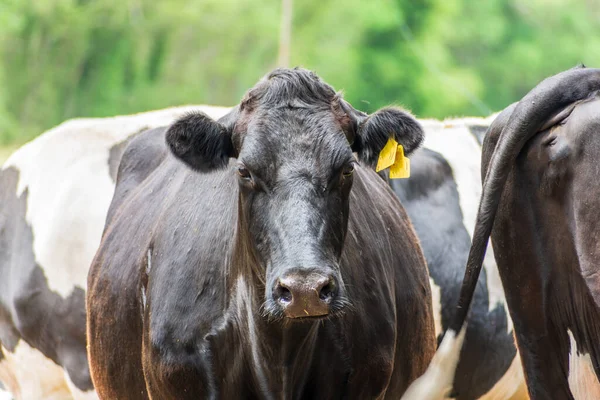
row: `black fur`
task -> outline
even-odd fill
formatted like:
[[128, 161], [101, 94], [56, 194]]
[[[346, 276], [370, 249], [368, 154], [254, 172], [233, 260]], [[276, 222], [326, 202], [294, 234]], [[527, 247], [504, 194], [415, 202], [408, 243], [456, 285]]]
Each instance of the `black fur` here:
[[400, 144], [404, 147], [405, 155], [408, 155], [419, 147], [424, 138], [424, 133], [422, 128], [418, 122], [407, 112], [395, 107], [386, 107], [376, 112], [371, 115], [359, 125], [359, 129], [357, 137], [353, 147], [353, 151], [357, 152], [361, 161], [367, 165], [374, 166], [377, 162], [379, 154], [391, 136]]
[[339, 96], [331, 86], [321, 80], [314, 72], [300, 68], [292, 69], [276, 69], [267, 75], [252, 88], [246, 94], [241, 103], [241, 110], [251, 110], [260, 103], [261, 106], [283, 108], [316, 108], [329, 109], [331, 105]]
[[172, 125], [168, 130], [166, 134], [166, 141], [173, 154], [194, 170], [201, 171], [206, 171], [217, 168], [221, 168], [227, 165], [228, 159], [232, 154], [231, 132], [226, 129], [223, 125], [213, 120], [208, 116], [201, 112], [193, 112], [181, 118]]
[[203, 171], [224, 167], [229, 157], [236, 157], [245, 136], [250, 115], [258, 108], [263, 110], [285, 109], [308, 109], [332, 112], [352, 147], [352, 151], [357, 153], [359, 160], [367, 166], [374, 167], [380, 152], [391, 136], [404, 147], [405, 154], [409, 154], [421, 144], [424, 136], [423, 129], [412, 115], [396, 107], [386, 107], [369, 116], [362, 112], [353, 108], [331, 86], [324, 82], [313, 72], [299, 68], [292, 69], [276, 69], [259, 81], [245, 96], [238, 107], [218, 122], [201, 113], [193, 113], [182, 118], [170, 127], [167, 133], [167, 142], [172, 152], [194, 170]]
[[[574, 68], [545, 79], [517, 103], [504, 110], [490, 126], [483, 145], [482, 162], [483, 191], [459, 303], [451, 328], [457, 330], [464, 324], [488, 241], [491, 234], [496, 259], [515, 329], [515, 333], [531, 399], [574, 399], [569, 380], [570, 367], [569, 356], [574, 353], [569, 340], [568, 331], [572, 334], [579, 354], [589, 355], [596, 377], [600, 377], [600, 306], [600, 285], [598, 281], [597, 224], [597, 202], [600, 197], [597, 182], [597, 155], [600, 151], [597, 133], [599, 103], [592, 97], [600, 88], [600, 69]], [[574, 105], [573, 113], [561, 123], [551, 127], [546, 125], [563, 110]]]
[[[341, 107], [336, 93], [307, 70], [277, 70], [263, 79], [229, 115], [216, 123], [198, 115], [188, 116], [170, 128], [168, 142], [175, 153], [197, 169], [219, 165], [225, 157], [236, 157], [226, 167], [197, 174], [170, 155], [160, 131], [149, 131], [133, 139], [124, 152], [103, 239], [90, 271], [88, 282], [88, 331], [90, 362], [98, 397], [114, 399], [174, 399], [237, 398], [344, 399], [399, 398], [410, 383], [424, 372], [436, 347], [426, 264], [407, 215], [387, 185], [375, 173], [356, 162], [343, 127], [351, 119]], [[326, 314], [280, 317], [285, 305], [276, 300], [276, 288], [286, 276], [317, 273], [335, 283], [337, 291]], [[232, 144], [228, 152], [220, 150], [228, 133]], [[248, 173], [239, 174], [242, 164]]]

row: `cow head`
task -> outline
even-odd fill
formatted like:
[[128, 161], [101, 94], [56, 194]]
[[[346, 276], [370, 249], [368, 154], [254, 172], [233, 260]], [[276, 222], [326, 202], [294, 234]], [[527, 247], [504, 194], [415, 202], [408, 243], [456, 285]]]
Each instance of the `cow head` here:
[[196, 113], [185, 116], [170, 127], [166, 136], [168, 144], [174, 155], [201, 173], [228, 166], [237, 176], [239, 187], [239, 220], [238, 233], [247, 238], [248, 251], [260, 267], [257, 272], [265, 286], [265, 310], [269, 317], [300, 318], [326, 316], [342, 309], [347, 302], [340, 263], [349, 217], [349, 196], [355, 176], [362, 174], [353, 153], [357, 153], [359, 163], [373, 166], [380, 152], [390, 137], [394, 137], [409, 153], [419, 145], [423, 136], [421, 127], [412, 116], [397, 108], [385, 108], [369, 116], [354, 109], [313, 73], [302, 69], [278, 69], [269, 74], [247, 93], [238, 107], [217, 122], [202, 114]]

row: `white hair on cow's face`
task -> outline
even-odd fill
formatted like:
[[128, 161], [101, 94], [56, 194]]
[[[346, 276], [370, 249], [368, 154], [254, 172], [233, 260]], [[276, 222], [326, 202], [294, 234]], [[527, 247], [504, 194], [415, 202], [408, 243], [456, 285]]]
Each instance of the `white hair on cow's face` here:
[[237, 309], [241, 312], [245, 311], [246, 314], [244, 319], [247, 323], [249, 341], [251, 348], [251, 355], [252, 361], [262, 394], [266, 398], [272, 398], [269, 394], [269, 388], [265, 387], [267, 380], [263, 365], [260, 360], [265, 360], [260, 354], [260, 340], [258, 336], [252, 306], [253, 297], [247, 283], [241, 274], [237, 279], [235, 292]]

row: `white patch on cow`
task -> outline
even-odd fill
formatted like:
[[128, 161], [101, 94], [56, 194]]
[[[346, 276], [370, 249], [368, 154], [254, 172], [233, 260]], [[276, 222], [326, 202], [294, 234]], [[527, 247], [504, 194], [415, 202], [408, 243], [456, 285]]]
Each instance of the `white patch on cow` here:
[[442, 314], [441, 293], [441, 289], [434, 281], [431, 277], [429, 278], [432, 295], [433, 314], [434, 318], [435, 331], [436, 337], [443, 333], [442, 320]]
[[264, 367], [260, 360], [263, 359], [260, 354], [260, 340], [256, 331], [255, 321], [252, 309], [252, 297], [244, 278], [240, 275], [237, 280], [236, 293], [237, 310], [246, 310], [246, 315], [244, 319], [247, 320], [248, 332], [248, 336], [250, 340], [252, 362], [256, 376], [258, 377], [258, 382], [261, 387], [262, 394], [266, 398], [272, 398], [269, 394], [269, 388], [263, 386], [267, 381]]
[[578, 350], [576, 341], [571, 331], [568, 331], [570, 342], [569, 367], [569, 373], [568, 380], [569, 386], [575, 400], [595, 400], [600, 399], [600, 383], [594, 371], [593, 365], [589, 354], [584, 354]]
[[50, 289], [66, 298], [76, 286], [85, 288], [89, 266], [100, 242], [107, 211], [115, 188], [109, 173], [109, 152], [111, 147], [143, 129], [168, 125], [180, 116], [192, 110], [202, 110], [212, 117], [217, 118], [227, 113], [229, 108], [206, 106], [186, 106], [128, 116], [108, 118], [70, 120], [47, 132], [21, 148], [8, 159], [4, 167], [12, 166], [19, 170], [18, 196], [27, 188], [28, 192], [26, 219], [32, 228], [34, 237], [33, 247], [36, 260], [46, 275]]
[[39, 351], [31, 347], [21, 339], [17, 345], [13, 353], [2, 347], [2, 351], [5, 357], [0, 363], [0, 379], [17, 400], [57, 400], [72, 399], [71, 394], [68, 386], [65, 380], [65, 375], [63, 369], [51, 360], [47, 358]]
[[[480, 120], [482, 125], [489, 125], [493, 119], [490, 118], [484, 119], [470, 118], [440, 121], [432, 120], [424, 120], [420, 121], [426, 132], [424, 146], [443, 155], [452, 169], [459, 194], [459, 202], [463, 216], [463, 221], [469, 235], [473, 235], [482, 190], [481, 177], [481, 147], [465, 123], [473, 124]], [[489, 306], [490, 311], [500, 305], [504, 308], [507, 318], [507, 332], [510, 333], [513, 329], [500, 278], [493, 254], [493, 250], [490, 242], [484, 263], [488, 280]]]
[[460, 205], [463, 215], [463, 219], [468, 232], [472, 234], [475, 224], [481, 191], [480, 166], [481, 148], [465, 124], [458, 120], [441, 122], [433, 120], [423, 120], [421, 122], [426, 131], [424, 146], [443, 155], [450, 165], [458, 188]]
[[413, 382], [401, 398], [403, 400], [435, 400], [446, 399], [452, 388], [455, 374], [465, 336], [466, 329], [464, 326], [459, 335], [457, 337], [455, 332], [449, 329], [444, 336], [443, 340], [431, 361], [425, 373]]
[[529, 399], [528, 393], [520, 358], [517, 349], [517, 353], [508, 369], [502, 377], [486, 394], [479, 398], [479, 400], [524, 400]]

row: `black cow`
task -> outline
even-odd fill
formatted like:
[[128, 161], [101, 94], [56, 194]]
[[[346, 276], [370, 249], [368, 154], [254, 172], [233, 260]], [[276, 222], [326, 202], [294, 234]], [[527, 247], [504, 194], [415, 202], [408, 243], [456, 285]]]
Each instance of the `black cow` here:
[[596, 134], [600, 124], [599, 111], [600, 69], [576, 68], [547, 78], [517, 103], [504, 110], [491, 126], [484, 143], [482, 162], [482, 175], [485, 179], [482, 199], [458, 310], [452, 325], [453, 329], [462, 326], [485, 251], [485, 245], [491, 234], [499, 270], [514, 324], [517, 342], [521, 355], [530, 396], [534, 399], [600, 399], [600, 298], [598, 228], [599, 171], [600, 137]]
[[300, 69], [280, 69], [269, 74], [247, 93], [240, 105], [217, 123], [199, 112], [184, 117], [166, 130], [157, 128], [133, 139], [123, 156], [102, 242], [89, 271], [87, 301], [89, 352], [93, 382], [102, 398], [352, 398], [399, 398], [413, 380], [425, 371], [436, 346], [426, 265], [409, 220], [390, 188], [369, 168], [392, 134], [409, 154], [422, 141], [422, 129], [413, 118], [398, 109], [386, 108], [368, 116], [354, 109], [314, 74]]

